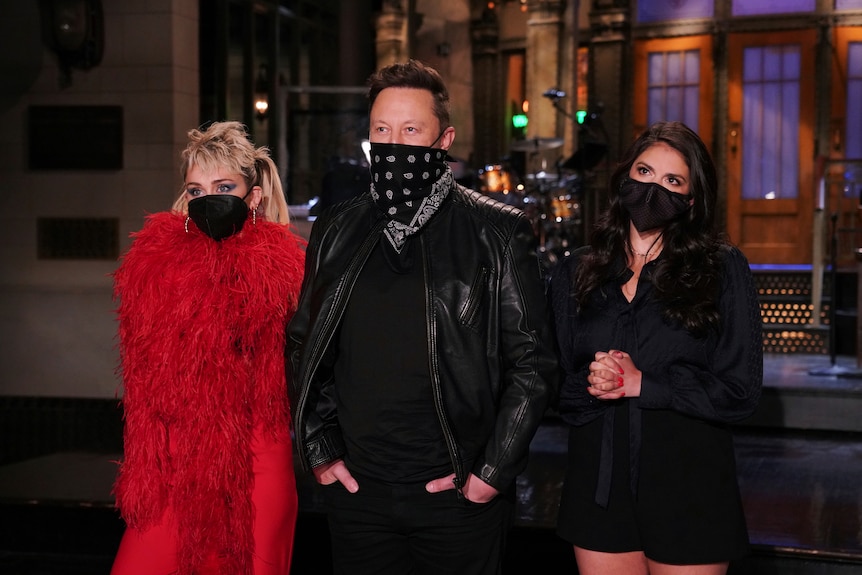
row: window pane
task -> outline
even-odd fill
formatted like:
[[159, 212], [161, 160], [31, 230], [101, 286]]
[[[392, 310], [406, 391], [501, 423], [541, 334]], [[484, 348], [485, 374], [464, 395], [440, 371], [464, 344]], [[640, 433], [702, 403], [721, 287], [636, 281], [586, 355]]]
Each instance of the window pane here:
[[862, 43], [858, 42], [851, 42], [848, 46], [848, 76], [858, 78], [862, 77]]
[[665, 78], [665, 84], [679, 84], [682, 80], [681, 68], [682, 64], [679, 52], [671, 52], [667, 54], [667, 74]]
[[689, 87], [685, 89], [685, 108], [684, 121], [686, 125], [696, 132], [699, 131], [699, 87]]
[[682, 121], [683, 103], [683, 93], [679, 87], [668, 87], [665, 108], [667, 110], [666, 117], [667, 120], [678, 121]]
[[753, 80], [762, 78], [761, 68], [763, 48], [750, 48], [745, 50], [743, 60], [743, 81], [753, 81]]
[[[663, 80], [665, 76], [664, 64], [665, 60], [665, 53], [661, 52], [653, 52], [648, 54], [648, 73], [649, 83], [652, 84], [664, 83]], [[659, 79], [662, 79], [660, 83]]]
[[690, 50], [685, 53], [685, 74], [684, 81], [688, 84], [699, 84], [699, 52], [692, 50]]
[[747, 48], [744, 55], [743, 88], [743, 166], [742, 197], [748, 199], [794, 198], [798, 196], [798, 174], [797, 165], [800, 94], [799, 79], [800, 49], [795, 45]]
[[782, 59], [782, 76], [785, 81], [790, 80], [799, 80], [801, 67], [801, 54], [797, 51], [793, 51], [789, 52], [784, 52]]
[[[798, 193], [798, 132], [800, 108], [800, 87], [799, 82], [785, 82], [782, 96], [782, 111], [780, 137], [781, 147], [780, 154], [781, 180], [780, 197], [797, 197]], [[798, 51], [791, 56], [798, 56]], [[788, 55], [790, 59], [797, 59]]]
[[649, 97], [648, 104], [648, 123], [651, 124], [657, 121], [664, 119], [664, 90], [659, 88], [653, 88], [648, 90]]
[[684, 121], [692, 130], [698, 131], [699, 101], [699, 77], [700, 55], [696, 49], [687, 51], [655, 52], [648, 53], [648, 124], [663, 120], [672, 121]]
[[[847, 107], [846, 114], [847, 127], [846, 128], [846, 145], [845, 149], [846, 157], [856, 159], [862, 159], [862, 107], [851, 105]], [[848, 82], [847, 99], [848, 102], [862, 102], [862, 79], [857, 79]]]
[[767, 198], [781, 198], [781, 179], [779, 175], [780, 166], [777, 160], [781, 154], [781, 99], [780, 86], [776, 83], [766, 83], [763, 87], [763, 100], [760, 104], [763, 108], [762, 136], [760, 140], [761, 146], [760, 155], [762, 162], [763, 176], [761, 194]]
[[857, 9], [862, 8], [862, 0], [835, 0], [835, 10]]
[[732, 14], [735, 16], [743, 16], [763, 14], [790, 13], [795, 12], [814, 12], [816, 5], [816, 0], [733, 0], [732, 5]]
[[848, 47], [847, 79], [846, 122], [845, 132], [846, 136], [845, 157], [853, 159], [862, 159], [862, 108], [859, 104], [862, 100], [862, 42], [852, 42]]
[[652, 22], [666, 20], [705, 18], [710, 18], [714, 16], [713, 0], [694, 0], [670, 2], [666, 0], [638, 0], [638, 22]]
[[769, 47], [763, 50], [763, 61], [762, 75], [764, 80], [771, 81], [777, 80], [782, 76], [783, 70], [781, 65], [782, 63], [782, 56], [780, 48]]
[[762, 108], [760, 104], [762, 100], [762, 83], [754, 83], [743, 87], [743, 110], [742, 177], [742, 197], [746, 199], [757, 199], [762, 197], [762, 168], [759, 156], [761, 148], [762, 126]]

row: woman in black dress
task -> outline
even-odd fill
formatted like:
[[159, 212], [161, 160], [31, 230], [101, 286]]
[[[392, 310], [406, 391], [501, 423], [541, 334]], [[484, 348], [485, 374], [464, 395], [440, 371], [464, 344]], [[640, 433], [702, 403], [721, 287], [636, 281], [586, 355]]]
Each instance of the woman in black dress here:
[[714, 225], [717, 189], [716, 169], [704, 144], [692, 130], [677, 121], [653, 124], [631, 146], [610, 179], [609, 206], [595, 228], [590, 242], [555, 268], [550, 285], [564, 377], [559, 412], [570, 426], [568, 466], [559, 509], [558, 534], [573, 545], [580, 574], [673, 574], [722, 575], [731, 561], [747, 553], [748, 537], [737, 480], [732, 436], [728, 424], [744, 419], [755, 411], [762, 387], [762, 345], [760, 309], [747, 258], [718, 233]]

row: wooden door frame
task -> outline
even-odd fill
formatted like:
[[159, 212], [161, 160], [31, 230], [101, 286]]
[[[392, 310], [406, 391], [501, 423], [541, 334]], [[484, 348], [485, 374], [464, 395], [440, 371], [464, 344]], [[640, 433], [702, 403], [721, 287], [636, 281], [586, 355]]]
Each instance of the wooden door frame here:
[[700, 52], [698, 127], [697, 132], [711, 152], [714, 120], [714, 97], [713, 82], [714, 78], [712, 48], [713, 39], [711, 35], [695, 35], [683, 37], [637, 40], [634, 44], [633, 92], [636, 96], [633, 102], [633, 113], [632, 117], [633, 133], [637, 136], [647, 128], [648, 116], [648, 54], [655, 52], [665, 52], [695, 50]]

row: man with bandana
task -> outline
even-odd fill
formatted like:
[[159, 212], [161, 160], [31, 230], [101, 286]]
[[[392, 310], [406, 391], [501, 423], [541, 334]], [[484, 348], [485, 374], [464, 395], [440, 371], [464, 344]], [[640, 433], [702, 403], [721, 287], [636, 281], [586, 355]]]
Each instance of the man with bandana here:
[[456, 132], [449, 122], [449, 94], [438, 72], [416, 61], [385, 67], [369, 79], [371, 187], [368, 193], [329, 208], [318, 217], [311, 232], [299, 308], [288, 328], [288, 361], [292, 370], [293, 417], [298, 458], [320, 483], [328, 516], [335, 573], [499, 575], [507, 532], [513, 521], [515, 479], [526, 467], [530, 443], [557, 389], [558, 367], [534, 232], [523, 212], [456, 184], [446, 158]]

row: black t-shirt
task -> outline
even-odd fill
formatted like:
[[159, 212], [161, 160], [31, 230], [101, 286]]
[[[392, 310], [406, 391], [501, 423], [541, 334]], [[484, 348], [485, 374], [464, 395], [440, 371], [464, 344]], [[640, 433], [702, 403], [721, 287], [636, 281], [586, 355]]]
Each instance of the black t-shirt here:
[[350, 471], [389, 483], [410, 483], [426, 481], [452, 473], [452, 467], [435, 409], [430, 380], [423, 272], [418, 241], [409, 241], [405, 249], [412, 249], [415, 263], [406, 273], [397, 273], [385, 262], [380, 244], [375, 248], [359, 276], [350, 297], [339, 332], [338, 355], [334, 371], [338, 416], [346, 446], [345, 461]]

